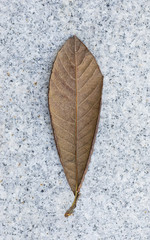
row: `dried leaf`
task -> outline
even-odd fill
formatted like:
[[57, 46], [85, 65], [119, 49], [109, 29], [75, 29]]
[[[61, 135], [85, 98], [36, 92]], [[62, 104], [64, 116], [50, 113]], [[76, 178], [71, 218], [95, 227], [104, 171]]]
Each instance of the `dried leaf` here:
[[70, 208], [66, 213], [65, 216], [71, 215], [76, 204], [79, 193], [89, 162], [95, 137], [99, 116], [103, 81], [103, 77], [94, 57], [83, 43], [75, 36], [66, 41], [62, 48], [58, 53], [54, 63], [50, 80], [49, 93], [49, 106], [51, 118], [51, 121], [53, 128], [55, 140], [59, 156], [68, 182], [75, 196], [74, 202]]

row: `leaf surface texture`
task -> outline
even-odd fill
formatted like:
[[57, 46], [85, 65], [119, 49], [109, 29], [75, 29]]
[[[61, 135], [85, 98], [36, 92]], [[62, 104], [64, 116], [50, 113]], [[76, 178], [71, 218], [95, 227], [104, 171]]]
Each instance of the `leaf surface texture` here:
[[50, 80], [49, 93], [49, 106], [52, 124], [57, 148], [61, 162], [63, 166], [66, 177], [73, 193], [79, 192], [80, 187], [87, 169], [93, 145], [98, 122], [101, 102], [102, 89], [103, 81], [103, 77], [98, 65], [94, 57], [83, 43], [75, 36], [67, 40], [57, 55], [54, 63]]

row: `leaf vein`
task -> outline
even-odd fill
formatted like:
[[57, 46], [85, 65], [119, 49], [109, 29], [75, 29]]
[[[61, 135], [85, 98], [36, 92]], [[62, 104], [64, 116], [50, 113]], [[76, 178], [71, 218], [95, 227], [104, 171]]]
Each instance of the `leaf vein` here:
[[75, 156], [73, 153], [61, 147], [61, 151], [62, 150], [68, 153], [69, 153], [74, 156]]
[[89, 82], [89, 79], [90, 81], [97, 69], [97, 67], [96, 67], [91, 76], [83, 85], [80, 89], [79, 92], [80, 92], [85, 85]]
[[63, 67], [65, 71], [68, 75], [70, 77], [74, 80], [76, 79], [72, 76], [70, 74], [66, 69], [62, 63], [61, 59], [60, 58], [58, 54], [58, 57], [62, 66]]
[[85, 118], [86, 114], [87, 116], [88, 114], [93, 108], [100, 100], [99, 98], [98, 101], [95, 102], [87, 112], [86, 110], [86, 112], [78, 121], [78, 122], [82, 120], [84, 116]]
[[52, 110], [52, 114], [57, 115], [55, 116], [66, 122], [73, 125], [76, 124], [69, 121], [64, 119], [58, 115], [53, 111]]
[[[68, 84], [64, 79], [62, 79], [60, 75], [58, 70], [56, 68], [55, 70], [58, 74], [60, 78], [67, 86], [69, 88], [74, 92], [75, 90], [69, 85]], [[54, 72], [54, 74], [55, 74], [55, 73]]]
[[70, 59], [64, 47], [64, 52], [66, 55], [70, 63], [74, 66], [76, 65], [70, 60]]
[[91, 119], [79, 132], [78, 134], [80, 134], [91, 122], [97, 119], [97, 115], [96, 118]]
[[57, 134], [57, 137], [62, 139], [69, 143], [70, 144], [74, 147], [74, 144], [73, 144], [66, 139], [61, 136]]
[[80, 79], [87, 69], [91, 64], [93, 62], [94, 58], [92, 58], [90, 62], [87, 67], [86, 67], [82, 73], [79, 77], [78, 79]]
[[85, 102], [88, 97], [97, 89], [98, 85], [96, 85], [96, 86], [91, 92], [79, 105], [79, 106], [84, 102]]
[[58, 87], [54, 81], [52, 81], [54, 85], [59, 91], [60, 93], [61, 91], [62, 96], [66, 97], [67, 98], [71, 101], [72, 101], [72, 99], [68, 97], [68, 96], [63, 94], [61, 89]]
[[70, 135], [74, 137], [74, 135], [67, 130], [60, 126], [60, 125], [53, 122], [54, 124], [55, 125], [61, 128], [65, 131]]

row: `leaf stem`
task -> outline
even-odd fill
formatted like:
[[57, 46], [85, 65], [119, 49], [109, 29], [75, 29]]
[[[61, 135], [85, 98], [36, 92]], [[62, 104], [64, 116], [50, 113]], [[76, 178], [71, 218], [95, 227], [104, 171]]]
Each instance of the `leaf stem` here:
[[79, 196], [79, 193], [77, 189], [76, 188], [75, 196], [74, 200], [70, 208], [66, 211], [65, 216], [66, 217], [67, 217], [73, 214], [74, 210], [76, 206], [77, 201]]

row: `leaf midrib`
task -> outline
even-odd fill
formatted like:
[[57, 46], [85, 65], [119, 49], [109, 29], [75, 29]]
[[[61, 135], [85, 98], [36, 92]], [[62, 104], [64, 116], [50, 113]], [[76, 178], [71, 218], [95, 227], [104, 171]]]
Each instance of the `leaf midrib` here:
[[76, 53], [76, 36], [74, 36], [75, 46], [75, 50], [74, 48], [75, 52], [75, 77], [76, 93], [76, 116], [75, 131], [75, 157], [76, 173], [76, 185], [75, 196], [76, 194], [76, 193], [78, 189], [78, 171], [77, 156], [77, 115], [78, 109], [77, 94], [77, 86], [78, 88], [77, 83], [77, 61], [76, 56], [77, 58]]

